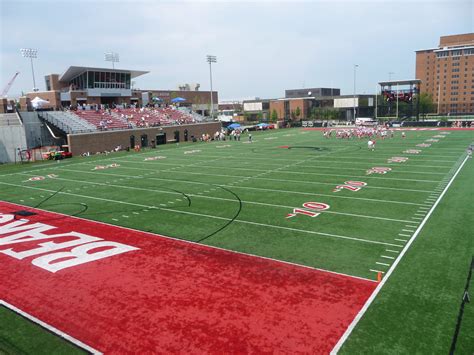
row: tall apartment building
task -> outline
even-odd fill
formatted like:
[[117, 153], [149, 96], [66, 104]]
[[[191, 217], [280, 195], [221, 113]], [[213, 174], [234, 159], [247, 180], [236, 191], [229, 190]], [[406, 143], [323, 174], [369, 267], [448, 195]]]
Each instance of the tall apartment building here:
[[445, 36], [440, 37], [440, 45], [436, 48], [420, 50], [416, 51], [416, 78], [422, 80], [420, 92], [431, 94], [436, 105], [438, 113], [442, 114], [467, 113], [474, 113], [474, 33]]

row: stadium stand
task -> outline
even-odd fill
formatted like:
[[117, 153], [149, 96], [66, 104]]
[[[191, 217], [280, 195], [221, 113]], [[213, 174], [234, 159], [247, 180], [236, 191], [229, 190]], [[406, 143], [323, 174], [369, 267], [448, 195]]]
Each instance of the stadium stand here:
[[123, 120], [119, 119], [109, 110], [83, 110], [81, 111], [71, 111], [71, 113], [95, 126], [98, 130], [121, 129], [125, 129], [130, 128]]
[[3, 113], [1, 114], [0, 115], [0, 126], [19, 126], [22, 124], [19, 117], [16, 113]]
[[66, 133], [73, 133], [90, 132], [97, 131], [97, 127], [87, 121], [82, 119], [71, 112], [67, 111], [48, 111], [39, 113], [40, 117]]
[[169, 107], [165, 108], [145, 108], [124, 108], [93, 110], [63, 111], [49, 111], [39, 112], [40, 117], [66, 133], [79, 133], [112, 130], [122, 130], [126, 129], [188, 124], [198, 123], [207, 121], [205, 117], [196, 113], [179, 109]]
[[195, 113], [193, 113], [169, 107], [164, 108], [135, 108], [119, 109], [112, 111], [112, 114], [126, 122], [133, 127], [151, 127], [165, 125], [179, 125], [205, 121], [205, 117]]

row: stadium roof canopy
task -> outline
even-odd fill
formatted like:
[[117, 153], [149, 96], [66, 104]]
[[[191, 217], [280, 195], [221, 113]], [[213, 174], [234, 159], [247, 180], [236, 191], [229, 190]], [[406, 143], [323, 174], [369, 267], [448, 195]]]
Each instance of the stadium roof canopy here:
[[149, 73], [149, 71], [130, 70], [122, 69], [101, 68], [89, 67], [75, 66], [71, 66], [59, 77], [59, 81], [64, 81], [68, 82], [77, 76], [87, 71], [111, 72], [122, 73], [131, 73], [131, 78], [135, 78], [142, 75]]

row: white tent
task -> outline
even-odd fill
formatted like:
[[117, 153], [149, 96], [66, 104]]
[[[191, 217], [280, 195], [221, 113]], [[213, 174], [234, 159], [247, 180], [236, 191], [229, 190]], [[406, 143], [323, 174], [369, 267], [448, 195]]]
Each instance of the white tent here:
[[50, 102], [46, 100], [42, 99], [39, 97], [35, 97], [35, 98], [31, 100], [32, 107], [36, 109], [41, 108], [46, 105], [50, 105]]

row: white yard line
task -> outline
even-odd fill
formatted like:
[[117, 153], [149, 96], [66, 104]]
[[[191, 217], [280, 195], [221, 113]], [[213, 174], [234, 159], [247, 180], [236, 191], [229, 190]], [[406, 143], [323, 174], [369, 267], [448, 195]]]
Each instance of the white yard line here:
[[[64, 195], [68, 195], [90, 199], [102, 201], [146, 208], [162, 210], [175, 213], [190, 215], [208, 218], [229, 221], [233, 219], [229, 218], [203, 214], [194, 212], [182, 211], [154, 206], [140, 204], [103, 198], [60, 191], [60, 192], [43, 188], [19, 185], [4, 182], [0, 182], [0, 184], [19, 187], [23, 188], [50, 192]], [[395, 244], [377, 241], [354, 237], [351, 237], [333, 234], [305, 230], [281, 226], [273, 225], [237, 219], [233, 222], [254, 225], [277, 229], [287, 230], [309, 234], [317, 235], [321, 236], [354, 241], [373, 244], [401, 247]]]
[[[173, 174], [187, 174], [213, 176], [235, 178], [241, 178], [258, 179], [278, 181], [296, 182], [332, 185], [337, 184], [337, 182], [332, 183], [316, 182], [305, 180], [289, 180], [281, 179], [259, 178], [260, 173], [254, 176], [240, 175], [214, 174], [198, 172], [182, 171], [173, 171]], [[305, 173], [293, 172], [293, 174], [315, 175], [320, 176], [339, 176], [347, 179], [351, 178], [370, 179], [390, 180], [401, 181], [425, 182], [428, 183], [439, 183], [439, 180], [424, 180], [414, 179], [392, 178], [384, 176], [383, 178], [375, 176], [362, 175], [352, 175], [348, 174], [344, 175], [317, 173]], [[432, 192], [432, 190], [422, 190], [402, 189], [383, 187], [366, 186], [366, 188], [374, 188], [396, 190], [406, 191]], [[137, 168], [121, 165], [119, 168], [135, 170], [160, 172], [157, 169]], [[288, 173], [288, 171], [283, 171], [276, 168], [270, 171], [264, 170], [264, 174], [273, 173]], [[222, 170], [227, 168], [201, 165], [200, 168], [214, 168]], [[250, 169], [240, 169], [238, 170], [254, 171], [252, 170], [261, 171], [263, 170], [248, 168]], [[140, 162], [132, 162], [134, 163], [141, 164]]]
[[330, 354], [337, 354], [340, 349], [370, 306], [392, 274], [403, 257], [415, 240], [421, 231], [435, 209], [461, 170], [468, 158], [467, 155], [459, 166], [447, 185], [422, 222], [394, 262], [385, 276], [368, 299], [344, 333], [332, 350]]
[[[349, 178], [353, 178], [378, 179], [382, 179], [381, 177], [373, 176], [362, 175], [340, 174], [331, 174], [308, 172], [303, 172], [283, 170], [277, 167], [278, 173], [289, 174], [304, 175], [327, 176], [339, 176]], [[218, 166], [200, 165], [200, 168], [208, 168], [222, 170], [235, 170], [252, 171], [263, 172], [268, 173], [268, 170], [249, 168], [242, 168]], [[411, 181], [420, 182], [438, 183], [441, 181], [437, 180], [405, 179], [392, 178], [384, 176], [383, 180]], [[164, 165], [176, 165], [174, 164], [169, 164], [161, 162], [157, 162], [154, 165], [152, 161], [151, 163], [146, 165], [153, 165], [157, 166]], [[134, 162], [117, 160], [115, 161], [121, 162], [138, 164], [143, 165], [143, 162]], [[234, 175], [222, 175], [224, 176], [229, 176], [233, 177]], [[148, 169], [144, 169], [140, 168], [140, 170], [150, 170]], [[221, 175], [211, 174], [210, 175], [222, 176]], [[354, 169], [360, 171], [364, 169]], [[121, 166], [125, 168], [130, 168], [125, 166]], [[421, 171], [417, 174], [423, 174]], [[436, 173], [439, 174], [444, 175], [446, 174], [440, 173]], [[153, 171], [157, 171], [157, 169], [153, 169]], [[237, 175], [238, 177], [243, 176], [241, 175]]]
[[103, 353], [87, 345], [81, 341], [50, 325], [44, 322], [30, 314], [25, 312], [9, 303], [3, 300], [0, 300], [0, 304], [14, 312], [46, 329], [52, 333], [57, 335], [80, 348], [81, 348], [92, 354], [101, 354]]
[[[135, 187], [96, 182], [72, 179], [60, 178], [58, 177], [54, 180], [61, 180], [102, 186], [111, 187], [151, 192], [156, 192], [160, 193], [178, 195], [182, 195], [181, 193], [170, 191]], [[326, 211], [320, 211], [323, 213], [342, 215], [353, 217], [373, 219], [404, 223], [417, 223], [412, 221], [406, 220], [395, 219], [391, 218], [357, 214], [333, 211]], [[196, 193], [198, 194], [189, 193], [186, 195], [192, 197], [216, 200], [227, 201], [236, 203], [240, 202], [238, 200], [218, 197], [206, 196], [201, 192]], [[241, 200], [242, 203], [246, 204], [250, 204], [267, 206], [279, 208], [291, 209], [296, 206], [291, 206], [275, 204], [264, 203], [252, 201]], [[182, 201], [182, 199], [177, 198], [176, 201]], [[167, 203], [175, 203], [170, 201]]]
[[[399, 204], [411, 205], [418, 206], [423, 206], [423, 204], [410, 202], [387, 200], [367, 198], [340, 196], [335, 194], [329, 195], [330, 194], [313, 193], [296, 191], [282, 190], [269, 189], [265, 188], [260, 188], [240, 186], [231, 186], [224, 184], [216, 184], [217, 186], [230, 187], [241, 189], [263, 191], [282, 193], [295, 194], [311, 196], [321, 196], [334, 198], [349, 199], [365, 201], [376, 202]], [[154, 177], [149, 179], [153, 180], [168, 181], [183, 183], [187, 184], [210, 185], [209, 183], [191, 181], [170, 179]], [[84, 171], [78, 170], [64, 169], [62, 170], [73, 172], [95, 174], [97, 174], [91, 171]], [[99, 174], [106, 176], [117, 176], [128, 177], [128, 175], [123, 175], [112, 173], [108, 173], [102, 172]]]
[[[234, 179], [239, 179], [246, 178], [256, 180], [260, 180], [281, 182], [300, 183], [305, 184], [328, 185], [334, 186], [339, 184], [339, 181], [331, 182], [320, 182], [305, 180], [298, 180], [278, 179], [258, 177], [262, 175], [260, 174], [253, 176], [238, 175], [216, 174], [211, 174], [199, 172], [181, 171], [175, 171], [171, 172], [167, 172], [176, 175], [181, 174], [200, 175], [205, 176], [220, 177], [224, 177]], [[433, 190], [406, 189], [375, 186], [366, 186], [363, 188], [374, 189], [386, 190], [403, 191], [414, 192], [431, 193]], [[158, 173], [160, 172], [155, 169], [137, 168], [122, 166], [119, 168], [125, 169], [145, 171], [150, 170]], [[414, 181], [409, 179], [392, 179], [390, 180], [405, 181]], [[354, 176], [354, 178], [371, 178], [368, 176]], [[422, 181], [425, 182], [432, 182], [436, 183], [440, 181]], [[342, 175], [348, 178], [350, 178], [346, 175]], [[179, 181], [178, 179], [173, 181]]]

